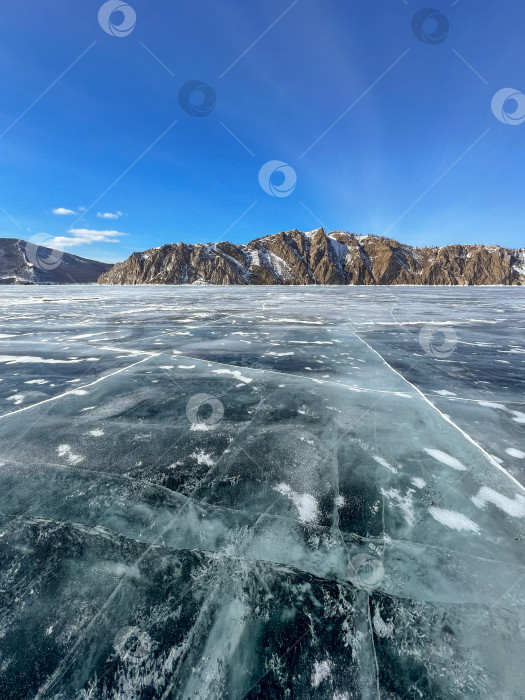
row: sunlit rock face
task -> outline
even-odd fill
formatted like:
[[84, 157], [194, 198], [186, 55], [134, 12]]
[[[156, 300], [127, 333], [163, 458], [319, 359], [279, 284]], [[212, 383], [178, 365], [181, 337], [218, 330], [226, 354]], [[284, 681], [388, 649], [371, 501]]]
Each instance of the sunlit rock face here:
[[134, 253], [125, 261], [117, 264], [98, 279], [101, 284], [184, 284], [207, 283], [217, 285], [392, 285], [517, 285], [525, 283], [525, 250], [506, 250], [497, 246], [453, 245], [437, 248], [414, 248], [384, 237], [355, 235], [343, 232], [324, 233], [323, 228], [306, 233], [295, 230], [257, 239], [243, 246], [225, 242], [192, 245], [182, 243], [166, 245], [140, 253]]
[[0, 697], [12, 700], [150, 700], [158, 698], [390, 698], [520, 698], [525, 684], [525, 450], [523, 289], [303, 288], [265, 287], [163, 287], [131, 288], [95, 286], [47, 289], [45, 299], [32, 287], [6, 288], [0, 300], [3, 324], [0, 340]]

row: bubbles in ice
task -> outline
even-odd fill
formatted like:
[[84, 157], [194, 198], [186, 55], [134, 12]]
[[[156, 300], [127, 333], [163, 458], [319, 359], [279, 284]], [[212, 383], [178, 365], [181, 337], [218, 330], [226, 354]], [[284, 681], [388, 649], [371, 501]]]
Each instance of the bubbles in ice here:
[[415, 516], [413, 504], [413, 494], [415, 493], [413, 489], [408, 489], [406, 495], [402, 495], [397, 489], [392, 488], [388, 490], [381, 489], [381, 494], [390, 500], [401, 510], [408, 525], [413, 526], [415, 523]]
[[207, 454], [202, 450], [198, 452], [195, 452], [190, 456], [196, 459], [198, 464], [200, 465], [213, 466], [214, 462], [211, 454]]
[[309, 493], [300, 494], [294, 491], [286, 483], [279, 483], [274, 489], [291, 500], [298, 512], [298, 517], [300, 521], [306, 524], [311, 524], [317, 522], [319, 515], [319, 507], [316, 499]]
[[57, 451], [59, 457], [63, 457], [72, 465], [76, 465], [83, 461], [84, 457], [80, 455], [73, 453], [72, 447], [67, 444], [62, 444], [58, 446]]
[[373, 619], [373, 625], [375, 633], [380, 637], [385, 638], [391, 637], [393, 634], [394, 627], [392, 622], [386, 622], [382, 619], [378, 608], [376, 607]]
[[94, 429], [89, 431], [89, 434], [94, 437], [100, 437], [104, 435], [104, 431], [101, 429]]
[[311, 681], [312, 687], [316, 688], [320, 685], [322, 681], [327, 679], [331, 677], [331, 672], [332, 664], [329, 658], [325, 660], [314, 663], [314, 671], [312, 675]]

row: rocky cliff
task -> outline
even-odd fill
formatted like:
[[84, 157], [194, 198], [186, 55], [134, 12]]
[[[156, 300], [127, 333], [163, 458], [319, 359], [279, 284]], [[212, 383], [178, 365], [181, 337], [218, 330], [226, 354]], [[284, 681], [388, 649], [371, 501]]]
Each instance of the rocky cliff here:
[[256, 239], [245, 245], [236, 245], [226, 242], [211, 244], [169, 244], [140, 253], [134, 253], [125, 261], [117, 264], [99, 278], [100, 284], [193, 284], [197, 283], [252, 285], [308, 285], [317, 284], [340, 285], [380, 285], [395, 284], [418, 285], [480, 285], [493, 284], [516, 285], [525, 284], [525, 250], [510, 250], [495, 246], [473, 245], [454, 245], [430, 248], [414, 248], [384, 237], [355, 235], [344, 232], [325, 233], [322, 228], [306, 233], [294, 230]]

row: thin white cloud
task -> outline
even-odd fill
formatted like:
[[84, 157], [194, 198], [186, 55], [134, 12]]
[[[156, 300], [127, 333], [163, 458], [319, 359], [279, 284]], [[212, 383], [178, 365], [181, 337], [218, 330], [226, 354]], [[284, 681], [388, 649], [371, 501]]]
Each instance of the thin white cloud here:
[[126, 236], [126, 233], [113, 230], [74, 229], [70, 229], [68, 233], [73, 235], [71, 237], [65, 236], [57, 236], [46, 242], [46, 246], [61, 249], [83, 245], [89, 245], [93, 243], [119, 243], [119, 236]]
[[59, 207], [61, 208], [56, 208], [52, 210], [53, 214], [63, 216], [71, 215], [75, 215], [77, 213], [76, 212], [70, 209]]
[[99, 212], [97, 213], [97, 217], [105, 219], [117, 219], [121, 217], [119, 216], [122, 216], [122, 211], [118, 211], [114, 213], [110, 212], [103, 212], [105, 213]]

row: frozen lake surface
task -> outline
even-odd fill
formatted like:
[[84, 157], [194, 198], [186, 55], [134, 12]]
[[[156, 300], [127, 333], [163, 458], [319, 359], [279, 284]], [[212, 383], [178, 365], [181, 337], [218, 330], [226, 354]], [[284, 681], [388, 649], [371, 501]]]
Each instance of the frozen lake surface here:
[[408, 699], [431, 698], [523, 698], [525, 676], [525, 288], [75, 287], [1, 289], [0, 380], [0, 697], [4, 700], [119, 700], [246, 698]]

